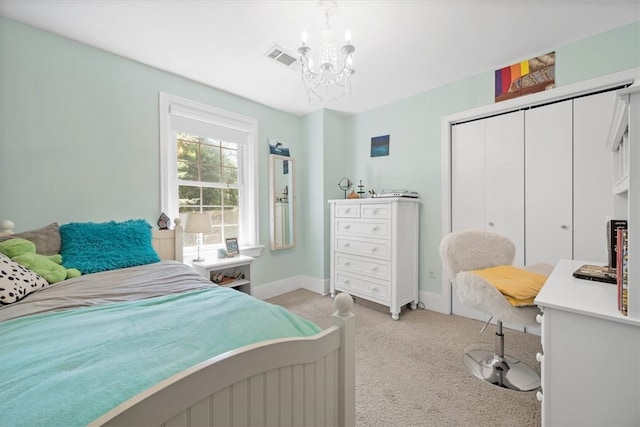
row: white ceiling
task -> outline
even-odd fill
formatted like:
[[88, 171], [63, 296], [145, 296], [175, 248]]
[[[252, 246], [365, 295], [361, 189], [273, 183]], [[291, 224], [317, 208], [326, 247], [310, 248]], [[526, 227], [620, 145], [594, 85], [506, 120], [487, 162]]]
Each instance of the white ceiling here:
[[351, 96], [337, 101], [308, 101], [298, 72], [265, 57], [266, 52], [276, 43], [296, 56], [302, 29], [308, 29], [310, 46], [317, 49], [320, 23], [315, 0], [250, 1], [57, 0], [0, 0], [0, 14], [16, 20], [194, 80], [287, 112], [302, 115], [323, 107], [345, 113], [358, 113], [483, 72], [496, 69], [555, 49], [572, 42], [640, 20], [640, 0], [350, 0], [337, 0], [337, 15], [333, 23], [337, 44], [342, 44], [342, 35], [347, 28], [353, 33], [355, 80]]

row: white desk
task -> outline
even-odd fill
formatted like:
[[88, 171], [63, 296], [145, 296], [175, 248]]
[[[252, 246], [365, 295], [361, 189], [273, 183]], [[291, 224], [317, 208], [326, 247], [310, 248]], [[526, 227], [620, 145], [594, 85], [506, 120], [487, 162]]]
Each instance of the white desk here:
[[572, 274], [580, 265], [600, 263], [587, 261], [561, 260], [534, 301], [543, 310], [541, 336], [544, 355], [540, 356], [541, 370], [542, 426], [598, 426], [640, 426], [640, 321], [623, 316], [617, 309], [617, 290], [615, 285], [573, 278]]

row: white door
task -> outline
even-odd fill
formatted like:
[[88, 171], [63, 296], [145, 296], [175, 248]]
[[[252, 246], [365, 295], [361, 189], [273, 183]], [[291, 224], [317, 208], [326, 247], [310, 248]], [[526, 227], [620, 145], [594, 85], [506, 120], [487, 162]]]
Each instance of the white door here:
[[[485, 210], [485, 120], [479, 120], [452, 126], [451, 164], [451, 200], [452, 230], [469, 229], [484, 229], [486, 223], [484, 214]], [[485, 321], [489, 319], [488, 315], [477, 310], [471, 309], [461, 304], [458, 299], [455, 288], [451, 288], [451, 303], [452, 313], [471, 318]]]
[[572, 119], [572, 99], [561, 102], [527, 110], [525, 114], [525, 209], [526, 213], [525, 224], [525, 264], [530, 265], [540, 262], [546, 262], [555, 265], [560, 258], [572, 258], [573, 227], [572, 222], [572, 177], [573, 173], [572, 138], [573, 134]]
[[613, 213], [613, 200], [611, 187], [613, 160], [613, 153], [606, 147], [606, 143], [616, 95], [614, 91], [574, 99], [574, 192], [573, 196], [574, 226], [574, 259], [583, 260], [607, 264], [606, 221]]
[[485, 225], [484, 215], [485, 205], [485, 185], [484, 181], [485, 171], [484, 151], [485, 143], [485, 120], [479, 120], [452, 126], [451, 164], [452, 218], [452, 230], [456, 230], [469, 228], [474, 229], [484, 229]]
[[[513, 240], [516, 246], [516, 262], [523, 257], [524, 235], [524, 142], [523, 113], [519, 111], [457, 125], [452, 128], [452, 230], [471, 228], [496, 232], [506, 236]], [[487, 320], [489, 316], [478, 311], [470, 309], [459, 303], [454, 289], [452, 289], [452, 313], [481, 320]]]
[[516, 248], [515, 265], [524, 265], [524, 214], [524, 114], [522, 110], [486, 119], [485, 140], [485, 230], [494, 232], [507, 237], [512, 240]]

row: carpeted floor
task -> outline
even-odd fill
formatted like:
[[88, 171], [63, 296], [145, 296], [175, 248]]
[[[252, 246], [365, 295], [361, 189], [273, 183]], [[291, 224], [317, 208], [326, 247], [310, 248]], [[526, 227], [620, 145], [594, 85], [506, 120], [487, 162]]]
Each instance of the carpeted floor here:
[[[499, 388], [483, 382], [472, 376], [461, 363], [465, 347], [475, 344], [492, 349], [495, 328], [491, 326], [481, 335], [482, 322], [454, 315], [445, 315], [426, 310], [404, 310], [397, 322], [392, 320], [387, 308], [361, 300], [355, 304], [353, 311], [357, 317], [356, 331], [356, 424], [360, 427], [420, 426], [527, 427], [540, 425], [540, 405], [534, 392], [517, 392]], [[312, 292], [300, 289], [268, 300], [313, 321], [322, 328], [330, 327], [330, 315], [334, 312], [333, 301], [329, 296], [323, 297]], [[535, 353], [541, 351], [540, 337], [505, 329], [505, 352], [518, 358], [539, 372], [539, 363], [535, 361]]]

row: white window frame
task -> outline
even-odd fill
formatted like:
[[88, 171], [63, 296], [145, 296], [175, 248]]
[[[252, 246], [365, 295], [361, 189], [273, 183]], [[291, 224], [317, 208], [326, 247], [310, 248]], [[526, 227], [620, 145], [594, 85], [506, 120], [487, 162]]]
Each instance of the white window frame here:
[[205, 135], [204, 132], [187, 127], [180, 120], [187, 122], [195, 120], [205, 128], [209, 127], [223, 133], [243, 140], [242, 148], [238, 153], [241, 166], [239, 181], [244, 188], [241, 196], [239, 213], [240, 223], [238, 240], [242, 253], [251, 256], [259, 256], [263, 247], [259, 243], [259, 226], [258, 203], [259, 194], [258, 181], [258, 166], [257, 148], [258, 124], [257, 119], [220, 109], [204, 104], [161, 92], [159, 96], [160, 154], [160, 194], [161, 210], [172, 219], [179, 217], [178, 206], [178, 186], [176, 136], [178, 132], [192, 133], [200, 136], [217, 137], [222, 135]]

